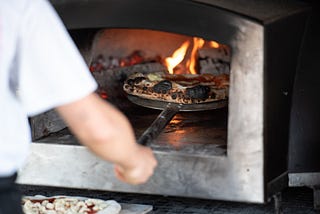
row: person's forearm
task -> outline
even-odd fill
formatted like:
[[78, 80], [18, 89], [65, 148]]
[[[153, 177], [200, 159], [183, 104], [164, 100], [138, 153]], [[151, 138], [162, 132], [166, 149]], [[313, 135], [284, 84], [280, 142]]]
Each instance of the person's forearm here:
[[135, 141], [133, 131], [127, 119], [115, 108], [109, 104], [97, 97], [97, 95], [90, 95], [87, 97], [74, 103], [57, 108], [58, 112], [60, 113], [67, 123], [72, 132], [76, 135], [79, 140], [97, 155], [104, 159], [112, 162], [126, 168], [134, 164], [135, 157], [132, 156], [136, 154], [135, 150], [138, 150], [138, 146]]

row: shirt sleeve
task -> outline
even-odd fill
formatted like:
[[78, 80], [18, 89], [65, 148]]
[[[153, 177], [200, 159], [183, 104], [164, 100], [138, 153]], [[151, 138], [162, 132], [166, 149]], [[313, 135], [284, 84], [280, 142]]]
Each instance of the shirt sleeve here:
[[21, 29], [17, 50], [19, 62], [18, 74], [19, 78], [18, 90], [19, 98], [27, 114], [31, 116], [58, 106], [72, 102], [84, 97], [92, 92], [96, 89], [97, 85], [82, 57], [57, 14], [50, 4], [46, 1], [40, 0], [35, 0], [27, 6], [23, 20], [21, 22]]

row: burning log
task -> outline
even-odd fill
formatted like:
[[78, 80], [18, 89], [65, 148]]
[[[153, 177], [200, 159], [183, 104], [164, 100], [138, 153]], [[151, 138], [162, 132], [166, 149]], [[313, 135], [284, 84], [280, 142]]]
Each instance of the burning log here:
[[198, 50], [198, 61], [199, 73], [203, 73], [220, 74], [230, 74], [230, 64], [231, 58], [230, 49], [226, 46], [222, 45], [218, 45], [220, 46], [216, 48], [202, 48]]

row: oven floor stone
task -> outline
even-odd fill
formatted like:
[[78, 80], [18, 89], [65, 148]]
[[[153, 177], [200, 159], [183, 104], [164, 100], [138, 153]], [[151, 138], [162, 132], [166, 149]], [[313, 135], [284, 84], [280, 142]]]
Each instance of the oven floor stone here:
[[[125, 193], [118, 193], [112, 192], [72, 189], [38, 186], [20, 185], [20, 189], [24, 195], [36, 195], [38, 194], [47, 196], [58, 195], [64, 195], [79, 196], [92, 197], [104, 199], [113, 199], [121, 203], [152, 205], [154, 210], [149, 214], [228, 214], [256, 214], [275, 213], [274, 205], [273, 201], [264, 205], [256, 204], [220, 201], [177, 197], [171, 197], [152, 195]], [[283, 191], [282, 196], [282, 203], [283, 213], [288, 214], [313, 214], [320, 213], [313, 209], [313, 191], [309, 188], [303, 188], [289, 188]]]

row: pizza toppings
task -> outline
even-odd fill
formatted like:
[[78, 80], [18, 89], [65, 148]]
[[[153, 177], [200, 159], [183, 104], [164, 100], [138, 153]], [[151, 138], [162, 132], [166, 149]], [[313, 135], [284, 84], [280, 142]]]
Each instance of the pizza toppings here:
[[202, 84], [210, 84], [210, 85], [214, 84], [217, 88], [224, 87], [229, 85], [229, 75], [225, 74], [218, 75], [208, 74], [172, 74], [174, 75], [164, 74], [163, 78], [170, 81], [173, 81], [182, 85], [187, 86]]
[[167, 80], [163, 80], [158, 83], [154, 85], [153, 89], [156, 93], [160, 93], [164, 94], [168, 92], [168, 91], [172, 89], [172, 83], [169, 81]]
[[80, 213], [85, 214], [101, 214], [105, 213], [112, 214], [118, 214], [121, 209], [121, 205], [116, 202], [117, 201], [111, 200], [106, 201], [99, 199], [82, 199], [74, 197], [70, 197], [60, 196], [62, 197], [42, 198], [24, 198], [22, 202], [24, 214], [76, 214]]
[[210, 88], [208, 86], [198, 85], [196, 86], [191, 88], [187, 88], [186, 91], [186, 96], [187, 98], [196, 99], [208, 99], [209, 97]]
[[229, 75], [225, 74], [220, 75], [206, 74], [171, 74], [156, 72], [158, 73], [152, 73], [146, 74], [140, 73], [136, 73], [128, 77], [124, 84], [123, 88], [126, 93], [147, 99], [178, 103], [187, 104], [210, 102], [227, 99], [228, 95], [229, 81]]

